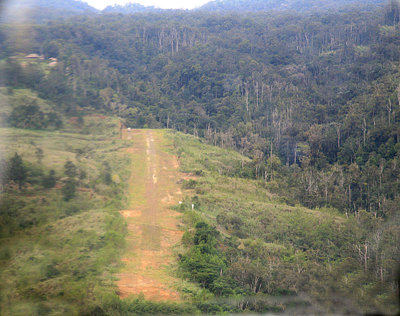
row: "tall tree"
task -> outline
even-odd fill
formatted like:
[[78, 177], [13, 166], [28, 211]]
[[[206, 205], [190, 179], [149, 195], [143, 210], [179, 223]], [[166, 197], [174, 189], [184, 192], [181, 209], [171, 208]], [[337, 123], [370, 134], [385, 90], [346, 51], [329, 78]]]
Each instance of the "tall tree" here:
[[22, 158], [17, 154], [19, 153], [15, 153], [13, 157], [11, 158], [9, 162], [8, 175], [9, 180], [11, 180], [17, 183], [18, 183], [19, 190], [20, 189], [21, 189], [26, 180], [27, 176], [27, 171], [25, 167]]

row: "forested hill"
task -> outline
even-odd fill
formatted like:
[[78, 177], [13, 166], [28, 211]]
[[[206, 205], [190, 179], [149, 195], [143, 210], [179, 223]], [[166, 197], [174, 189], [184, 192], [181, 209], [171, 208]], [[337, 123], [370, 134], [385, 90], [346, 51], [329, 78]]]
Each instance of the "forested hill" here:
[[77, 0], [14, 0], [12, 1], [5, 1], [0, 8], [0, 18], [3, 23], [15, 22], [19, 23], [23, 22], [27, 23], [31, 22], [42, 23], [55, 19], [66, 18], [76, 15], [89, 14], [94, 14], [99, 11], [90, 6], [85, 2]]
[[62, 9], [68, 11], [75, 11], [79, 12], [92, 11], [97, 11], [85, 2], [78, 0], [17, 0], [6, 4], [15, 7], [36, 7], [58, 9]]
[[[216, 1], [211, 1], [198, 8], [193, 9], [193, 11], [217, 12], [221, 13], [236, 12], [240, 13], [247, 12], [253, 12], [277, 10], [284, 11], [307, 12], [311, 12], [323, 10], [339, 10], [350, 6], [354, 8], [357, 7], [362, 7], [372, 9], [383, 5], [387, 0], [367, 0], [363, 1], [359, 0], [339, 0], [341, 1], [327, 0], [322, 1], [320, 0], [214, 0]], [[148, 12], [165, 12], [169, 10], [161, 9], [151, 6], [145, 6], [135, 3], [131, 3], [124, 5], [119, 5], [109, 6], [101, 12], [106, 14], [113, 13], [130, 14]]]
[[102, 9], [102, 13], [107, 14], [113, 13], [130, 14], [138, 13], [151, 12], [157, 12], [162, 13], [160, 12], [166, 11], [165, 10], [151, 6], [146, 6], [136, 3], [128, 3], [130, 4], [123, 5], [119, 5], [107, 6], [103, 11]]
[[223, 12], [250, 12], [276, 10], [291, 10], [299, 12], [337, 9], [348, 6], [373, 6], [385, 4], [387, 0], [363, 0], [365, 1], [357, 0], [214, 0], [216, 1], [211, 1], [200, 7], [200, 10]]
[[[255, 160], [252, 177], [272, 179], [272, 169], [281, 170], [281, 187], [290, 186], [292, 190], [283, 190], [290, 198], [310, 206], [331, 205], [348, 212], [363, 209], [382, 215], [389, 213], [391, 202], [398, 196], [399, 148], [399, 59], [400, 55], [399, 6], [394, 2], [382, 9], [371, 11], [354, 10], [341, 13], [319, 13], [312, 16], [292, 13], [239, 15], [224, 15], [200, 13], [172, 13], [129, 16], [111, 15], [75, 18], [66, 22], [28, 28], [24, 38], [18, 29], [3, 27], [1, 47], [6, 84], [10, 86], [25, 86], [38, 90], [43, 97], [55, 99], [63, 110], [73, 113], [80, 107], [116, 113], [125, 119], [127, 124], [134, 127], [170, 127], [200, 135], [221, 146], [235, 148]], [[48, 74], [34, 65], [22, 68], [11, 56], [16, 53], [44, 53], [45, 57], [56, 57], [60, 63]], [[21, 42], [30, 44], [21, 49]]]
[[[163, 9], [152, 6], [146, 6], [136, 3], [130, 3], [123, 5], [111, 5], [100, 11], [92, 7], [85, 2], [78, 0], [53, 0], [49, 1], [41, 0], [17, 0], [12, 2], [5, 2], [0, 9], [1, 14], [0, 16], [2, 23], [35, 21], [37, 23], [45, 23], [49, 21], [63, 18], [67, 18], [78, 15], [116, 14], [157, 13], [164, 13], [173, 11], [178, 12], [183, 12], [189, 10], [181, 10]], [[314, 0], [270, 0], [266, 1], [260, 0], [218, 0], [211, 1], [200, 7], [190, 11], [197, 11], [226, 13], [233, 12], [253, 12], [277, 10], [284, 11], [307, 12], [312, 12], [324, 10], [335, 10], [361, 7], [365, 9], [372, 10], [378, 6], [382, 6], [387, 0], [369, 0], [365, 1], [355, 0], [342, 0], [338, 1], [328, 0], [324, 1]]]

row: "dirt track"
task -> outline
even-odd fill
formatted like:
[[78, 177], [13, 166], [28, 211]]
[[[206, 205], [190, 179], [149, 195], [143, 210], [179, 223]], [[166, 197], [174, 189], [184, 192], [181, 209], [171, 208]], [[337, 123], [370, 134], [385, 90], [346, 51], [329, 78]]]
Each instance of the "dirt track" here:
[[181, 240], [182, 232], [178, 229], [179, 221], [177, 217], [180, 213], [170, 210], [169, 206], [177, 204], [181, 197], [182, 193], [177, 182], [180, 178], [177, 158], [166, 151], [170, 145], [166, 139], [162, 130], [124, 130], [122, 134], [123, 138], [132, 140], [134, 146], [128, 150], [132, 155], [132, 173], [129, 192], [130, 209], [120, 211], [126, 219], [128, 224], [127, 249], [123, 259], [125, 266], [118, 276], [119, 281], [117, 282], [121, 298], [142, 293], [148, 299], [159, 301], [170, 300], [179, 300], [179, 293], [173, 288], [177, 281], [170, 273], [169, 266], [175, 259], [171, 248]]

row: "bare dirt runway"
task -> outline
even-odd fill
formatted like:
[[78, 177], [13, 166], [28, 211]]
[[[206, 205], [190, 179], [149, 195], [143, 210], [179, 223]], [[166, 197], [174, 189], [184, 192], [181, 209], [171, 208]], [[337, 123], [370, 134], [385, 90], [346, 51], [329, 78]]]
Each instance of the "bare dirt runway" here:
[[172, 146], [164, 136], [165, 130], [124, 130], [122, 134], [123, 138], [132, 140], [133, 146], [128, 150], [132, 156], [132, 174], [129, 185], [129, 209], [120, 212], [126, 218], [128, 225], [127, 247], [123, 259], [125, 266], [117, 276], [120, 280], [117, 282], [121, 299], [142, 293], [146, 299], [158, 301], [173, 300], [179, 300], [179, 293], [173, 288], [177, 281], [171, 274], [169, 267], [175, 259], [171, 248], [180, 241], [183, 233], [178, 229], [179, 221], [176, 217], [180, 214], [168, 208], [179, 202], [182, 193], [177, 182], [180, 178], [177, 158], [168, 152], [168, 148]]

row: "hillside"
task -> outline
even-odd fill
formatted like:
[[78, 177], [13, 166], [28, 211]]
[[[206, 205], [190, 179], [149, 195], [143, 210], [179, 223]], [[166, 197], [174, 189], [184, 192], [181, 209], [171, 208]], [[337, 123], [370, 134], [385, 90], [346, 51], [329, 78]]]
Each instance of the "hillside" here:
[[22, 23], [20, 22], [28, 23], [44, 23], [51, 20], [68, 18], [77, 15], [82, 15], [95, 14], [99, 11], [85, 3], [79, 0], [17, 0], [13, 1], [5, 1], [0, 8], [0, 23]]
[[165, 11], [162, 9], [156, 8], [153, 6], [146, 6], [136, 3], [129, 3], [125, 5], [118, 5], [108, 6], [103, 10], [102, 11], [103, 14], [115, 14], [113, 13], [128, 14], [142, 13], [151, 12], [160, 12], [158, 13]]
[[[25, 39], [21, 28], [14, 29], [5, 26], [1, 29], [3, 53], [4, 85], [32, 88], [45, 98], [50, 98], [71, 114], [79, 108], [91, 108], [121, 116], [127, 125], [134, 127], [170, 127], [205, 137], [209, 142], [235, 149], [257, 161], [249, 177], [270, 179], [270, 164], [278, 172], [279, 190], [293, 200], [309, 207], [333, 206], [345, 213], [355, 213], [362, 208], [383, 217], [394, 212], [392, 203], [397, 197], [398, 154], [399, 96], [399, 8], [394, 2], [383, 9], [320, 13], [313, 16], [283, 12], [272, 15], [263, 13], [251, 15], [211, 15], [204, 13], [170, 13], [129, 16], [104, 15], [85, 19], [81, 18], [27, 29]], [[46, 58], [57, 57], [61, 63], [48, 73], [33, 65], [22, 69], [12, 54], [19, 50], [26, 54], [43, 52]], [[279, 164], [273, 164], [274, 157], [279, 157]]]
[[[290, 205], [283, 199], [269, 190], [275, 183], [242, 178], [248, 172], [251, 161], [235, 152], [205, 144], [195, 137], [169, 131], [165, 133], [169, 152], [179, 157], [181, 176], [180, 187], [184, 193], [183, 204], [173, 203], [176, 212], [181, 213], [183, 239], [174, 251], [170, 275], [182, 280], [173, 285], [184, 301], [177, 303], [155, 303], [138, 299], [119, 300], [117, 295], [119, 283], [112, 273], [123, 281], [128, 270], [137, 259], [120, 261], [124, 242], [123, 237], [126, 227], [118, 210], [127, 210], [121, 188], [127, 188], [130, 158], [124, 151], [130, 146], [132, 140], [118, 141], [118, 128], [107, 118], [100, 134], [98, 125], [104, 118], [85, 116], [85, 125], [92, 121], [97, 127], [91, 133], [41, 132], [13, 129], [2, 129], [2, 144], [7, 144], [7, 157], [12, 157], [16, 151], [23, 159], [28, 175], [22, 189], [4, 184], [1, 203], [1, 259], [0, 272], [7, 283], [3, 284], [1, 309], [16, 315], [42, 311], [51, 314], [62, 309], [65, 313], [102, 310], [108, 314], [124, 310], [139, 314], [163, 311], [167, 313], [199, 310], [203, 312], [278, 311], [290, 312], [292, 307], [304, 313], [334, 311], [340, 313], [357, 313], [363, 311], [391, 312], [395, 310], [395, 297], [388, 287], [375, 284], [357, 250], [367, 239], [373, 250], [388, 254], [398, 242], [395, 238], [396, 225], [393, 221], [384, 223], [363, 211], [358, 217], [348, 218], [334, 209], [324, 208], [312, 210], [298, 205]], [[70, 159], [78, 170], [76, 195], [66, 201], [64, 188], [70, 176], [65, 163]], [[132, 207], [136, 215], [142, 204], [140, 175], [133, 173], [137, 183], [130, 189], [134, 197]], [[134, 135], [134, 165], [145, 160], [146, 150], [139, 150], [139, 137]], [[147, 249], [134, 235], [126, 239], [128, 249]], [[44, 187], [46, 176], [51, 168], [55, 170], [55, 184], [53, 188]], [[143, 218], [128, 217], [128, 228], [144, 224]], [[33, 148], [41, 148], [44, 156], [28, 154]], [[167, 175], [161, 166], [156, 177], [163, 183], [163, 171]], [[385, 272], [393, 264], [387, 256], [385, 264]], [[92, 293], [78, 291], [82, 288], [94, 288]], [[374, 244], [378, 230], [380, 240], [386, 242]], [[159, 135], [158, 131], [142, 131]], [[156, 143], [162, 140], [159, 136], [155, 136]], [[227, 296], [236, 298], [226, 301]], [[166, 222], [159, 222], [165, 228]], [[11, 301], [5, 297], [14, 297]]]
[[365, 10], [373, 10], [385, 4], [387, 0], [370, 0], [366, 1], [350, 0], [333, 1], [329, 0], [322, 1], [316, 0], [271, 0], [267, 1], [249, 0], [221, 0], [211, 1], [200, 7], [192, 10], [183, 10], [163, 9], [152, 6], [147, 6], [136, 3], [128, 3], [124, 5], [110, 5], [102, 10], [98, 10], [92, 7], [85, 2], [78, 0], [69, 1], [67, 0], [54, 0], [50, 1], [40, 0], [19, 0], [2, 4], [0, 19], [1, 23], [16, 23], [27, 22], [44, 23], [53, 20], [68, 18], [79, 15], [92, 16], [98, 14], [128, 14], [128, 15], [140, 13], [164, 13], [192, 11], [226, 13], [260, 12], [273, 10], [299, 12], [315, 12], [327, 10], [348, 10], [351, 8], [362, 8]]
[[201, 10], [216, 12], [251, 12], [277, 10], [290, 10], [300, 12], [330, 10], [336, 10], [344, 8], [347, 6], [351, 6], [355, 8], [361, 6], [369, 6], [371, 7], [385, 4], [387, 0], [369, 0], [365, 1], [355, 0], [342, 0], [338, 1], [332, 0], [270, 0], [215, 0], [207, 3], [198, 9]]
[[[5, 128], [0, 128], [1, 176], [0, 222], [0, 276], [1, 280], [0, 309], [3, 315], [54, 314], [75, 314], [89, 312], [104, 299], [104, 295], [111, 295], [115, 289], [113, 274], [120, 265], [120, 257], [124, 244], [126, 226], [118, 211], [124, 204], [124, 192], [128, 175], [129, 158], [124, 151], [126, 143], [118, 138], [117, 119], [88, 114], [80, 122], [75, 119], [65, 120], [63, 130], [51, 131]], [[21, 91], [21, 95], [27, 95], [27, 91]]]
[[[400, 3], [396, 0], [377, 5], [332, 7], [326, 0], [327, 10], [304, 11], [292, 0], [293, 9], [255, 12], [165, 11], [128, 14], [80, 14], [35, 25], [34, 21], [0, 24], [0, 123], [1, 127], [0, 272], [5, 281], [0, 306], [9, 314], [49, 313], [58, 310], [66, 313], [126, 315], [133, 314], [279, 312], [359, 314], [364, 313], [396, 314], [397, 275], [400, 258]], [[166, 227], [154, 219], [159, 211]], [[136, 133], [127, 140], [128, 127]], [[181, 199], [173, 194], [181, 191]]]
[[[180, 158], [181, 170], [191, 176], [181, 186], [193, 192], [176, 209], [182, 212], [187, 229], [181, 241], [187, 249], [181, 257], [180, 267], [184, 277], [201, 284], [212, 293], [211, 301], [219, 302], [218, 311], [255, 311], [259, 312], [278, 311], [303, 314], [335, 312], [341, 314], [355, 314], [374, 310], [389, 314], [395, 310], [395, 293], [388, 287], [376, 284], [360, 256], [358, 249], [367, 243], [371, 248], [396, 253], [398, 220], [394, 218], [385, 223], [366, 212], [360, 212], [357, 217], [348, 217], [331, 208], [310, 209], [288, 203], [286, 199], [271, 193], [271, 189], [277, 185], [275, 181], [268, 182], [245, 179], [251, 161], [234, 152], [205, 144], [194, 137], [176, 133], [170, 136], [174, 140], [175, 151]], [[237, 297], [230, 304], [222, 298], [230, 296]], [[379, 246], [373, 246], [379, 233]], [[184, 290], [193, 296], [197, 292]], [[387, 241], [387, 250], [381, 249]], [[208, 312], [216, 308], [210, 305]]]
[[32, 8], [35, 7], [55, 9], [64, 10], [68, 12], [69, 11], [83, 12], [88, 11], [94, 11], [96, 10], [85, 2], [78, 0], [18, 0], [11, 3], [7, 5], [13, 8], [24, 8], [28, 7]]

